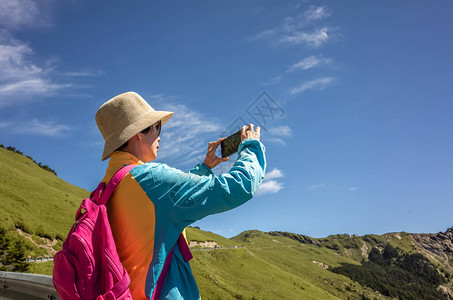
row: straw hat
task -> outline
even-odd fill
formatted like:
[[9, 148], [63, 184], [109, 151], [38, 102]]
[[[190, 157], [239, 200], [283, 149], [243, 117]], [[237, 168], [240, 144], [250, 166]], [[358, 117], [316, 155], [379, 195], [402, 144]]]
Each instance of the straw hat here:
[[102, 157], [102, 161], [108, 159], [114, 151], [139, 132], [160, 120], [162, 125], [172, 117], [173, 112], [165, 111], [156, 111], [138, 94], [134, 92], [128, 92], [116, 96], [103, 104], [98, 110], [95, 117], [97, 125], [105, 141], [104, 149]]

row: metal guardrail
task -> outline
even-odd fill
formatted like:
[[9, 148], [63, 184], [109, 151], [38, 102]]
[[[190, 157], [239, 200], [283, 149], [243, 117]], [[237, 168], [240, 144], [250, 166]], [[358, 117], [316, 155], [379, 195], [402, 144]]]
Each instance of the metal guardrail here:
[[8, 299], [32, 300], [37, 299], [56, 300], [60, 299], [53, 285], [51, 276], [25, 273], [7, 272], [0, 271], [0, 299], [10, 300]]
[[38, 258], [30, 258], [25, 260], [25, 262], [30, 263], [42, 263], [44, 262], [53, 261], [54, 257], [40, 257]]
[[236, 247], [220, 247], [204, 248], [197, 248], [193, 249], [191, 248], [190, 250], [191, 252], [196, 251], [204, 251], [217, 250], [234, 249], [241, 249], [246, 248], [242, 246], [240, 247], [234, 246]]

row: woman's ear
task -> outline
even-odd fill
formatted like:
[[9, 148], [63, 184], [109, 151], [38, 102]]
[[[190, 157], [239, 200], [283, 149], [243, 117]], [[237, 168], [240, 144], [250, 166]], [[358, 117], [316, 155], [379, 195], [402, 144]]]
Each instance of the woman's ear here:
[[137, 133], [137, 134], [133, 136], [130, 140], [131, 141], [136, 142], [140, 142], [142, 139], [141, 133]]

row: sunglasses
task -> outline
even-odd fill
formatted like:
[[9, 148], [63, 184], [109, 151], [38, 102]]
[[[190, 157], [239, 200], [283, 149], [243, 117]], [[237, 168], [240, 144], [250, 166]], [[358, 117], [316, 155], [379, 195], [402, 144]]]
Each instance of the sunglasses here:
[[159, 120], [159, 121], [153, 124], [141, 131], [142, 134], [147, 134], [152, 128], [154, 133], [154, 130], [156, 130], [158, 134], [156, 135], [159, 136], [161, 132], [161, 120]]
[[161, 120], [160, 119], [157, 123], [156, 128], [155, 126], [156, 131], [157, 129], [158, 135], [159, 136], [161, 132], [161, 126], [162, 128], [161, 124]]

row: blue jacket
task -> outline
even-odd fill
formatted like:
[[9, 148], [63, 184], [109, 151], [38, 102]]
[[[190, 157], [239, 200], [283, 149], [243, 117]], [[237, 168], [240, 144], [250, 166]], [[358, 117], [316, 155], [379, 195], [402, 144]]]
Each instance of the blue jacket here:
[[168, 254], [175, 248], [174, 253], [161, 294], [161, 299], [200, 299], [199, 292], [189, 264], [183, 258], [178, 246], [174, 247], [180, 234], [185, 227], [206, 216], [226, 211], [239, 206], [251, 199], [263, 180], [266, 168], [265, 147], [260, 141], [250, 138], [241, 142], [238, 149], [238, 158], [229, 172], [217, 176], [203, 163], [199, 164], [187, 173], [164, 164], [151, 162], [143, 163], [130, 153], [115, 151], [112, 155], [103, 181], [107, 182], [119, 168], [125, 165], [133, 164], [137, 165], [120, 183], [107, 204], [109, 219], [119, 256], [131, 279], [130, 289], [134, 299], [150, 299]]

